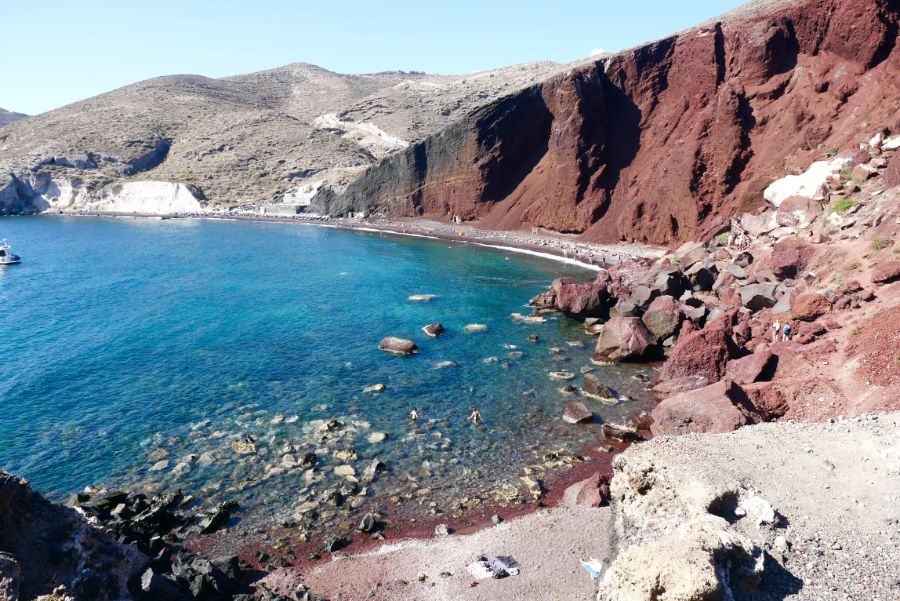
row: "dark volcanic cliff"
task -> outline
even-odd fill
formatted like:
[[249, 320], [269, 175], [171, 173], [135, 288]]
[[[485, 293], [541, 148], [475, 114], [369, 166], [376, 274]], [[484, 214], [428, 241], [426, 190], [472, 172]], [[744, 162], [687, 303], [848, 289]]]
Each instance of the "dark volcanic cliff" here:
[[624, 239], [663, 243], [700, 237], [735, 212], [762, 205], [762, 190], [770, 182], [830, 152], [855, 148], [861, 131], [900, 127], [900, 52], [897, 48], [899, 4], [896, 0], [801, 0], [793, 2], [755, 3], [708, 24], [563, 73], [477, 109], [439, 133], [377, 163], [341, 193], [322, 194], [315, 200], [323, 210], [338, 214], [357, 211], [447, 219], [455, 215], [479, 220], [484, 226], [515, 229], [535, 226], [582, 234], [585, 239], [604, 241]]

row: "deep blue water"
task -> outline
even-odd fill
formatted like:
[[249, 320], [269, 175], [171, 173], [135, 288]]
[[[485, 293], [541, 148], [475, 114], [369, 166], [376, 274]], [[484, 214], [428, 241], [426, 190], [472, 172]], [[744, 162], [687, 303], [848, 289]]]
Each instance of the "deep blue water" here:
[[[567, 273], [588, 280], [592, 273], [558, 263], [469, 245], [287, 224], [177, 220], [23, 217], [0, 219], [0, 237], [8, 238], [24, 263], [0, 269], [0, 400], [0, 467], [29, 479], [38, 489], [55, 496], [103, 482], [147, 482], [156, 487], [182, 486], [193, 492], [244, 491], [246, 504], [269, 502], [274, 494], [287, 506], [312, 481], [278, 471], [282, 455], [317, 448], [327, 464], [351, 463], [359, 472], [375, 455], [389, 463], [382, 493], [411, 485], [464, 491], [495, 486], [550, 448], [577, 449], [598, 437], [598, 425], [570, 426], [559, 420], [566, 399], [547, 371], [587, 367], [592, 343], [579, 324], [561, 318], [536, 326], [509, 318], [554, 277]], [[390, 357], [376, 348], [386, 334], [414, 339], [422, 350], [413, 357]], [[635, 397], [642, 394], [628, 367], [600, 369]], [[639, 411], [639, 401], [609, 407], [595, 403], [597, 413], [615, 419]], [[334, 440], [323, 441], [318, 420], [338, 418], [347, 425]], [[232, 448], [237, 435], [256, 436], [258, 454], [240, 457]], [[419, 328], [440, 320], [448, 332], [437, 340], [426, 337]], [[474, 405], [487, 420], [477, 428], [463, 422]], [[328, 447], [355, 450], [357, 458], [334, 460]], [[168, 455], [169, 465], [154, 473], [152, 451]], [[369, 444], [366, 437], [376, 430], [391, 435], [385, 442]], [[488, 332], [465, 335], [464, 325], [486, 323]], [[424, 419], [413, 429], [406, 415], [417, 406]], [[380, 382], [388, 386], [382, 394], [363, 393], [364, 386]], [[408, 295], [435, 294], [430, 303], [409, 302]], [[209, 464], [192, 460], [205, 452], [216, 459]], [[281, 478], [277, 487], [258, 486], [272, 478]], [[455, 361], [455, 367], [435, 368], [440, 361]], [[536, 345], [526, 339], [533, 332], [542, 338]], [[181, 470], [172, 469], [190, 454]]]

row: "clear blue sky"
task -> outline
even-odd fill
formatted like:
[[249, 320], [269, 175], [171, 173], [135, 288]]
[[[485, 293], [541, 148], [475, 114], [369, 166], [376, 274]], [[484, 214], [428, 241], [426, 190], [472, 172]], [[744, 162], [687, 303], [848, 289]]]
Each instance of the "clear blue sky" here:
[[744, 3], [740, 0], [619, 0], [418, 1], [260, 0], [241, 2], [230, 0], [155, 0], [147, 2], [84, 0], [0, 0], [4, 44], [0, 56], [0, 108], [35, 114], [147, 78], [174, 73], [194, 73], [216, 77], [256, 71], [293, 62], [310, 62], [338, 72], [359, 73], [392, 70], [415, 70], [436, 73], [461, 73], [543, 59], [565, 62], [589, 55], [593, 49], [619, 50], [681, 30]]

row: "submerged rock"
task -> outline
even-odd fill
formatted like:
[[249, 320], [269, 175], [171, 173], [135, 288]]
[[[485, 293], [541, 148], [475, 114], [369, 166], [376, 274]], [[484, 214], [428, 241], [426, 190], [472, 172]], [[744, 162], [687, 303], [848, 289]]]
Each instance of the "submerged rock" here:
[[436, 322], [431, 324], [430, 324], [423, 327], [422, 330], [425, 334], [431, 337], [435, 338], [439, 336], [444, 332], [444, 328], [440, 322]]
[[466, 325], [463, 329], [463, 333], [481, 333], [487, 331], [488, 328], [486, 324], [473, 323]]
[[571, 401], [565, 407], [563, 415], [563, 420], [567, 423], [573, 424], [589, 422], [593, 417], [593, 413], [589, 410], [585, 404], [579, 401]]

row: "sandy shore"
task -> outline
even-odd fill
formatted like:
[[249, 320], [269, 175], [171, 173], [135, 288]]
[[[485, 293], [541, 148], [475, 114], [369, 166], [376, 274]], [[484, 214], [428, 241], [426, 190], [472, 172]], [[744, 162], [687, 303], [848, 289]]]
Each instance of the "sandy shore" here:
[[293, 217], [258, 215], [206, 214], [162, 215], [121, 213], [98, 213], [78, 216], [130, 218], [171, 219], [201, 219], [281, 223], [293, 223], [302, 225], [371, 232], [381, 232], [400, 235], [423, 237], [485, 246], [562, 262], [593, 270], [635, 257], [655, 258], [663, 255], [665, 250], [659, 247], [635, 243], [597, 244], [579, 241], [575, 235], [559, 233], [542, 229], [532, 232], [481, 229], [476, 222], [453, 224], [423, 219], [409, 218], [372, 219], [368, 220], [340, 218], [316, 219], [301, 216]]
[[[468, 535], [453, 535], [427, 540], [408, 540], [386, 544], [375, 550], [334, 560], [303, 573], [302, 582], [312, 590], [331, 599], [348, 599], [426, 601], [508, 601], [527, 599], [564, 599], [568, 601], [592, 601], [596, 594], [596, 584], [580, 566], [580, 561], [591, 557], [603, 559], [608, 551], [609, 508], [596, 509], [560, 505], [553, 508], [541, 510]], [[512, 556], [520, 565], [520, 575], [499, 579], [476, 580], [465, 568], [479, 556]], [[273, 582], [285, 577], [289, 580], [295, 573], [288, 569], [283, 573], [270, 576]]]

